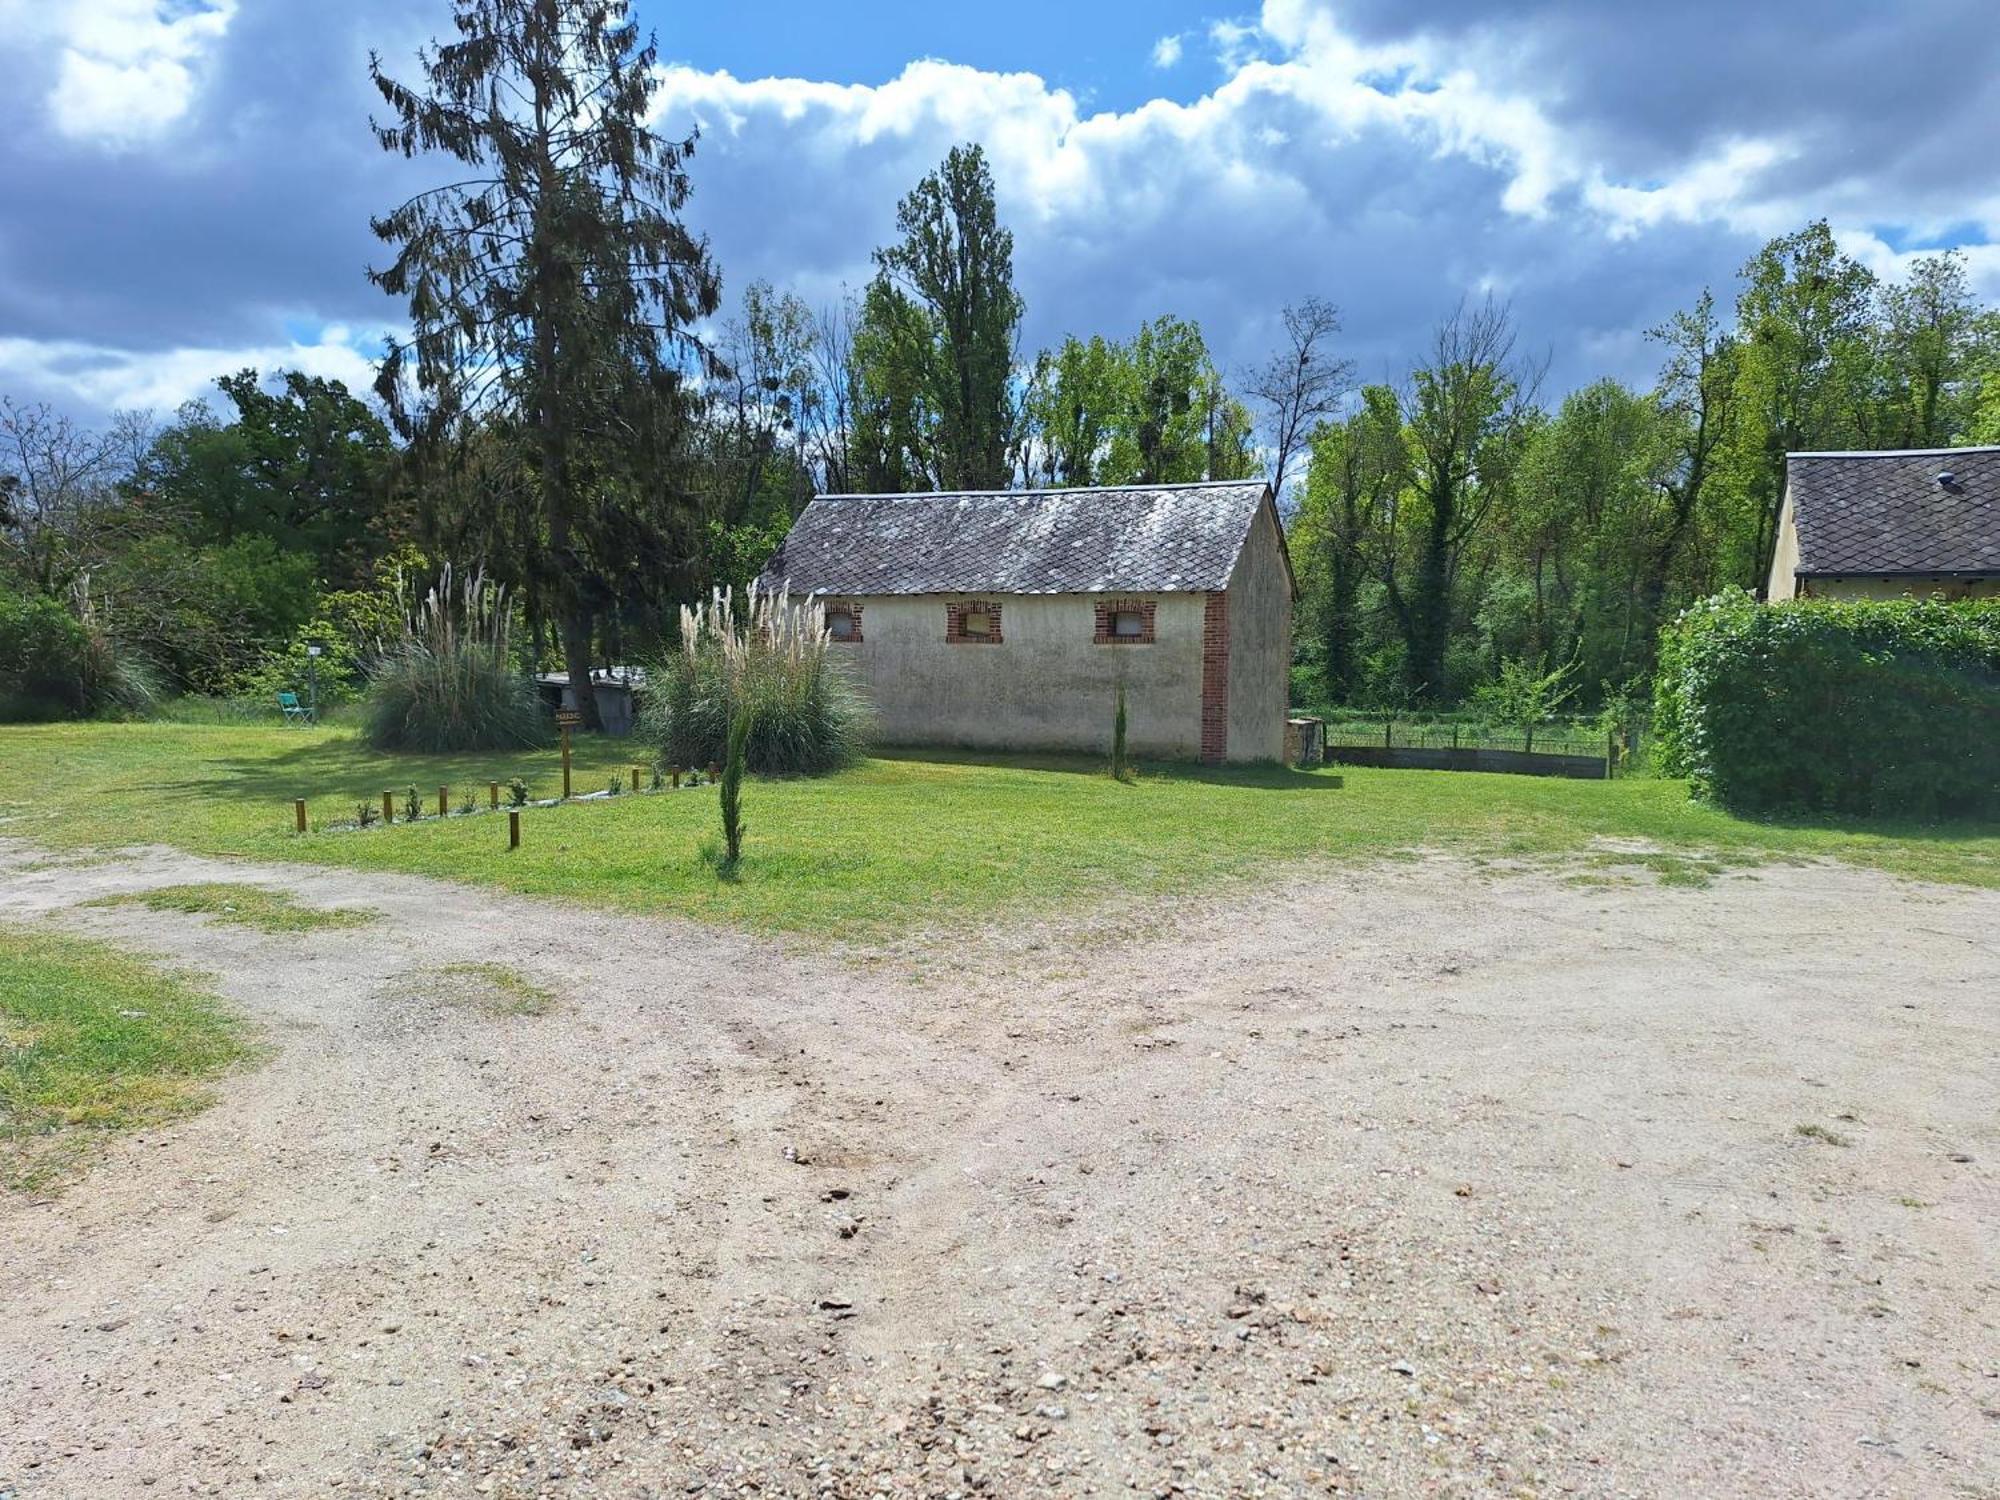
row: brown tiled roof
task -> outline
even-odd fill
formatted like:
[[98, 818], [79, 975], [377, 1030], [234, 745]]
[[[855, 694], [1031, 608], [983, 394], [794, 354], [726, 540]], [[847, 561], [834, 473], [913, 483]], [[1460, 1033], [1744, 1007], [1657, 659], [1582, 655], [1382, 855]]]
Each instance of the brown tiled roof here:
[[821, 496], [807, 507], [759, 578], [763, 587], [839, 596], [951, 593], [1018, 594], [1205, 591], [1225, 588], [1267, 490], [1262, 480], [1189, 485], [900, 495]]
[[1787, 474], [1799, 543], [1799, 575], [2000, 575], [2000, 446], [1958, 449], [1861, 453], [1798, 453], [1787, 456]]

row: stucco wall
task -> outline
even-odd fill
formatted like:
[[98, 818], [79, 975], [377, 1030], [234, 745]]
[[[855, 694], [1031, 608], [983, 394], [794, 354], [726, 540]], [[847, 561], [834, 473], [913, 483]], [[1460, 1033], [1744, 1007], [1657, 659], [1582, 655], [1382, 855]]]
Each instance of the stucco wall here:
[[1782, 506], [1771, 571], [1767, 581], [1766, 596], [1768, 601], [1774, 602], [1793, 598], [1796, 592], [1795, 575], [1799, 560], [1799, 544], [1794, 509], [1788, 484]]
[[873, 706], [881, 743], [1018, 750], [1049, 749], [1109, 752], [1118, 680], [1126, 682], [1129, 748], [1136, 755], [1172, 759], [1195, 758], [1199, 752], [1202, 595], [1155, 593], [1155, 642], [1148, 644], [1095, 644], [1095, 601], [1135, 595], [994, 595], [1002, 610], [1000, 644], [956, 644], [946, 641], [946, 606], [973, 595], [862, 596], [862, 641], [834, 645], [834, 660], [848, 664]]
[[1957, 579], [1838, 577], [1812, 577], [1801, 581], [1800, 593], [1815, 598], [1850, 599], [1943, 598], [1947, 600], [2000, 597], [2000, 579]]
[[1228, 759], [1232, 761], [1274, 761], [1283, 759], [1290, 684], [1292, 593], [1276, 519], [1268, 502], [1258, 513], [1227, 589], [1229, 614]]

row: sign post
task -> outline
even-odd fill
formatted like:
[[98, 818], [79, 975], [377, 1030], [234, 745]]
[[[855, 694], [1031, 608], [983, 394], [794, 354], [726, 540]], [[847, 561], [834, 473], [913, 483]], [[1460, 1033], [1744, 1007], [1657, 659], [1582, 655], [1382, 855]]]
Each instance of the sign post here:
[[312, 721], [317, 724], [317, 662], [322, 653], [322, 647], [318, 645], [309, 645], [307, 649], [309, 672], [309, 702]]
[[569, 801], [571, 794], [571, 730], [583, 722], [582, 713], [563, 709], [557, 712], [556, 719], [561, 734], [562, 798]]

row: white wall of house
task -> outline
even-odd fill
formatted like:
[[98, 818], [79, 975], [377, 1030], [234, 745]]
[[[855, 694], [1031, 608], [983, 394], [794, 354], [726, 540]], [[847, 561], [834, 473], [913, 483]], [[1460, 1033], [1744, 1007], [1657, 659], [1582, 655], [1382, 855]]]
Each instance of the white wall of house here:
[[[980, 597], [955, 594], [860, 597], [862, 640], [833, 646], [834, 660], [848, 664], [875, 710], [877, 738], [886, 745], [940, 745], [1007, 750], [1051, 749], [1108, 753], [1113, 729], [1116, 683], [1126, 683], [1129, 747], [1136, 756], [1194, 759], [1199, 751], [1203, 594], [999, 595], [1001, 641], [987, 644], [947, 641], [947, 606]], [[1155, 600], [1155, 641], [1149, 644], [1102, 644], [1095, 642], [1097, 600], [1134, 598]]]
[[1777, 536], [1775, 540], [1772, 567], [1767, 581], [1766, 599], [1772, 603], [1793, 598], [1797, 594], [1796, 571], [1799, 563], [1800, 551], [1794, 506], [1788, 483], [1783, 501]]
[[1949, 600], [2000, 597], [2000, 578], [1974, 579], [1913, 576], [1883, 577], [1812, 576], [1798, 581], [1799, 596], [1818, 598], [1872, 600], [1907, 598], [1927, 599], [1935, 597]]

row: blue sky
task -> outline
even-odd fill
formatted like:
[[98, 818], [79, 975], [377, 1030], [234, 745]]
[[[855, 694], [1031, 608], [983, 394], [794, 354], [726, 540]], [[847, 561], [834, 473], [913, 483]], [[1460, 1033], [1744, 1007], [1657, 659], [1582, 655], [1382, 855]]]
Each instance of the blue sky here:
[[1083, 0], [1025, 0], [1000, 6], [902, 1], [854, 6], [784, 0], [756, 7], [754, 27], [736, 7], [683, 7], [655, 2], [639, 11], [659, 32], [667, 59], [750, 78], [774, 75], [881, 84], [895, 78], [914, 57], [941, 58], [993, 72], [1034, 72], [1100, 108], [1129, 109], [1163, 92], [1190, 98], [1215, 79], [1205, 56], [1182, 49], [1182, 65], [1165, 71], [1152, 66], [1152, 52], [1163, 37], [1205, 34], [1213, 19], [1230, 16], [1226, 7], [1186, 0], [1107, 4]]
[[[863, 282], [901, 194], [957, 140], [985, 144], [1016, 245], [1028, 350], [1072, 332], [1121, 336], [1165, 311], [1198, 319], [1225, 365], [1241, 369], [1271, 347], [1284, 302], [1317, 293], [1344, 309], [1348, 350], [1366, 379], [1398, 379], [1458, 297], [1491, 292], [1512, 302], [1526, 347], [1549, 354], [1551, 392], [1605, 373], [1645, 382], [1657, 361], [1643, 334], [1710, 284], [1726, 299], [1735, 270], [1763, 239], [1826, 215], [1850, 251], [1887, 276], [1924, 248], [1961, 247], [1984, 294], [2000, 292], [2000, 31], [1991, 0], [1690, 0], [1643, 6], [1583, 0], [1254, 0], [1237, 10], [1183, 0], [955, 5], [892, 0], [692, 7], [637, 0], [662, 42], [661, 124], [702, 129], [688, 217], [709, 239], [731, 291], [762, 278], [822, 303]], [[367, 137], [369, 50], [407, 74], [415, 46], [449, 27], [448, 0], [0, 0], [0, 66], [14, 87], [0, 163], [0, 393], [94, 416], [122, 406], [166, 410], [239, 366], [300, 367], [366, 385], [369, 354], [398, 313], [362, 276], [379, 253], [366, 221], [444, 168], [385, 158]]]

